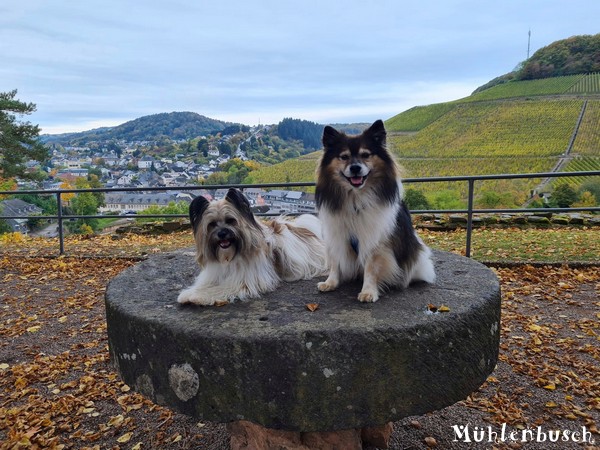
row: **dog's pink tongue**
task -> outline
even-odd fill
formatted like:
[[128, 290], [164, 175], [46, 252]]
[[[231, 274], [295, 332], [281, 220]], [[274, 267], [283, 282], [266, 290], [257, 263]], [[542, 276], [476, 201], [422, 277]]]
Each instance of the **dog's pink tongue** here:
[[231, 243], [229, 240], [223, 240], [219, 241], [220, 248], [224, 248], [224, 249], [229, 247]]
[[357, 186], [361, 185], [363, 181], [363, 177], [352, 177], [350, 180], [353, 185]]

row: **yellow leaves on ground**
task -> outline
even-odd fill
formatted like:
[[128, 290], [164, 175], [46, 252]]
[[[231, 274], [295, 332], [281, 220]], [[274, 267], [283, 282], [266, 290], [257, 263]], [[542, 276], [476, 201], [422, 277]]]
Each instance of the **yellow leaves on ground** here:
[[117, 439], [117, 442], [122, 443], [128, 443], [131, 438], [133, 434], [132, 432], [128, 432], [124, 434]]
[[[89, 236], [73, 235], [66, 236], [64, 242], [65, 253], [76, 257], [72, 259], [54, 258], [53, 270], [39, 275], [44, 279], [51, 279], [58, 273], [67, 271], [74, 266], [84, 266], [88, 257], [118, 257], [133, 258], [155, 253], [193, 246], [194, 244], [192, 233], [188, 230], [169, 234], [167, 239], [162, 235], [157, 236], [130, 234], [113, 236], [109, 234]], [[49, 256], [56, 257], [59, 252], [59, 242], [57, 238], [45, 238], [30, 236], [22, 236], [18, 239], [3, 240], [0, 249], [0, 254], [12, 259], [16, 256], [39, 257]]]
[[450, 311], [450, 308], [446, 305], [443, 304], [439, 306], [432, 304], [428, 304], [427, 307], [428, 312], [433, 313], [445, 313]]
[[[56, 248], [45, 247], [36, 249], [24, 245], [17, 248], [18, 256], [5, 254], [5, 246], [0, 249], [0, 343], [0, 438], [0, 448], [120, 448], [125, 449], [160, 448], [208, 448], [199, 442], [212, 424], [194, 424], [184, 431], [179, 425], [180, 416], [147, 400], [122, 383], [109, 362], [103, 294], [108, 280], [136, 261], [123, 258], [61, 258], [39, 257], [40, 251], [55, 252]], [[571, 421], [595, 433], [600, 409], [600, 304], [600, 272], [596, 268], [538, 267], [526, 266], [495, 269], [502, 283], [502, 311], [500, 363], [509, 370], [492, 374], [482, 390], [474, 392], [461, 406], [479, 409], [492, 424], [508, 423], [517, 426], [551, 423], [555, 420]], [[193, 239], [187, 237], [127, 238], [117, 242], [104, 237], [86, 240], [75, 238], [67, 243], [67, 248], [88, 251], [92, 257], [108, 250], [114, 255], [140, 254], [148, 249], [190, 246]], [[458, 234], [447, 245], [457, 245], [464, 235]], [[432, 305], [440, 312], [454, 305]]]
[[107, 425], [110, 427], [110, 426], [115, 427], [119, 427], [123, 422], [125, 418], [124, 417], [122, 414], [115, 416], [110, 418], [110, 419]]
[[[510, 366], [510, 370], [529, 381], [529, 388], [501, 389], [505, 380], [497, 376], [501, 391], [492, 399], [473, 394], [467, 404], [492, 414], [488, 419], [496, 424], [505, 423], [525, 426], [540, 424], [554, 416], [559, 419], [578, 420], [590, 430], [597, 429], [597, 420], [600, 409], [600, 347], [597, 340], [600, 335], [600, 323], [597, 319], [600, 308], [600, 302], [591, 301], [600, 294], [600, 272], [597, 268], [539, 267], [525, 265], [520, 267], [495, 269], [502, 282], [502, 316], [500, 361]], [[550, 414], [547, 418], [532, 416], [535, 409], [532, 404], [537, 402]]]

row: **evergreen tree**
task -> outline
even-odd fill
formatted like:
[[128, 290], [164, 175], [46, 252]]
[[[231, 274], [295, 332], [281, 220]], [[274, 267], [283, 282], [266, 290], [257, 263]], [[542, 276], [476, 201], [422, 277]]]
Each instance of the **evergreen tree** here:
[[549, 202], [551, 207], [568, 208], [579, 199], [576, 191], [567, 183], [561, 183], [555, 187]]
[[419, 190], [411, 188], [407, 188], [405, 191], [405, 195], [404, 200], [409, 210], [426, 210], [431, 209], [431, 206], [424, 194]]
[[324, 126], [316, 123], [299, 119], [285, 118], [277, 125], [277, 132], [280, 137], [285, 140], [293, 139], [302, 141], [303, 144], [306, 149], [317, 149], [321, 147], [321, 139]]
[[28, 122], [19, 121], [16, 116], [27, 115], [35, 112], [36, 108], [35, 104], [22, 102], [16, 99], [17, 90], [6, 92], [0, 92], [0, 177], [5, 178], [19, 177], [26, 178], [30, 177], [25, 171], [25, 163], [29, 160], [44, 161], [48, 156], [48, 151], [38, 140], [40, 128]]
[[12, 229], [8, 223], [4, 220], [0, 220], [0, 235], [3, 234], [12, 232]]

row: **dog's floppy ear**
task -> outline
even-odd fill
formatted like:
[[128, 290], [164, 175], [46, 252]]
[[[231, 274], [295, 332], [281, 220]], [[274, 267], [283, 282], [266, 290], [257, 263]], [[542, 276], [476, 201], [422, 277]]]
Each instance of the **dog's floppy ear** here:
[[323, 131], [322, 142], [325, 150], [333, 147], [341, 140], [342, 134], [331, 126], [325, 126]]
[[251, 210], [250, 208], [250, 204], [246, 197], [239, 190], [234, 188], [230, 188], [226, 195], [225, 200], [230, 202], [243, 216], [253, 224], [257, 225]]
[[195, 234], [198, 227], [201, 221], [202, 217], [208, 206], [209, 202], [206, 198], [202, 196], [197, 196], [191, 203], [189, 207], [189, 215], [194, 234]]
[[386, 132], [383, 121], [379, 119], [372, 124], [368, 129], [364, 131], [363, 135], [368, 137], [376, 144], [381, 147], [385, 147], [386, 143]]

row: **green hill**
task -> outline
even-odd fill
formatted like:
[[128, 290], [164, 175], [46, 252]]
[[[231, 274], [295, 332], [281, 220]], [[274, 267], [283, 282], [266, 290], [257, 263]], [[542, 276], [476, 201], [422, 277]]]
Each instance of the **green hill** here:
[[476, 89], [474, 93], [486, 90], [494, 86], [514, 81], [554, 78], [572, 75], [588, 74], [600, 71], [600, 34], [575, 36], [557, 41], [536, 51], [532, 57], [520, 64], [514, 71], [497, 77]]
[[[600, 170], [600, 73], [565, 76], [535, 80], [513, 81], [491, 87], [455, 101], [412, 108], [387, 120], [386, 125], [389, 134], [388, 145], [404, 169], [405, 177], [416, 177], [547, 172], [557, 168], [568, 171]], [[287, 161], [252, 173], [251, 182], [312, 181], [320, 151], [299, 159]], [[504, 206], [521, 205], [541, 180], [514, 180], [482, 183], [478, 189], [505, 193]], [[433, 184], [429, 185], [420, 184], [414, 187], [423, 191], [434, 204], [438, 194], [447, 190], [464, 201], [467, 186]], [[575, 187], [588, 180], [573, 180]]]
[[42, 140], [46, 143], [58, 142], [73, 145], [84, 145], [93, 141], [99, 141], [122, 140], [130, 142], [135, 141], [154, 141], [159, 139], [163, 136], [173, 140], [190, 139], [203, 135], [214, 134], [233, 124], [209, 118], [193, 112], [172, 112], [145, 116], [135, 119], [114, 127], [105, 127], [83, 132], [42, 136]]
[[516, 99], [529, 99], [555, 97], [563, 99], [570, 96], [574, 98], [600, 98], [600, 73], [583, 75], [576, 75], [536, 80], [514, 81], [492, 87], [483, 91], [476, 92], [470, 96], [456, 101], [445, 103], [414, 107], [391, 118], [386, 121], [386, 126], [389, 131], [402, 132], [410, 132], [419, 131], [455, 108], [460, 105], [477, 102]]
[[[390, 136], [389, 145], [406, 171], [406, 176], [415, 177], [547, 172], [558, 169], [567, 171], [600, 170], [600, 73], [521, 81], [514, 81], [493, 87], [457, 101], [414, 108], [389, 119], [386, 123]], [[527, 200], [531, 190], [537, 187], [542, 180], [516, 180], [484, 183], [478, 189], [505, 193], [511, 202], [518, 205]], [[439, 189], [457, 190], [463, 200], [466, 194], [464, 186], [418, 185], [431, 199]], [[587, 180], [572, 179], [575, 189]]]

